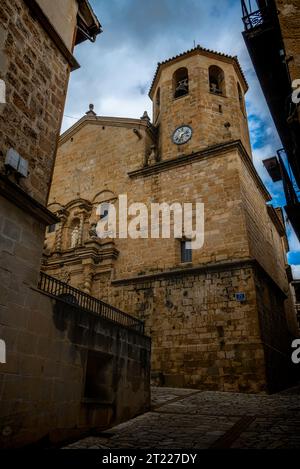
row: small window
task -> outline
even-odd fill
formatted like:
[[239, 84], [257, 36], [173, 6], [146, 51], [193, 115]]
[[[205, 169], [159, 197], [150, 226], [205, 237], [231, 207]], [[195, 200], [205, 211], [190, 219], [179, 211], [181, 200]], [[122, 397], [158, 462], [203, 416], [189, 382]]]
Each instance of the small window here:
[[49, 225], [48, 228], [48, 233], [52, 233], [56, 231], [56, 224], [51, 224], [53, 225]]
[[181, 263], [188, 263], [192, 262], [192, 255], [191, 242], [186, 240], [182, 240], [181, 243]]
[[240, 108], [243, 113], [244, 115], [245, 113], [245, 109], [244, 98], [243, 93], [241, 87], [239, 83], [237, 83], [238, 92], [238, 96], [240, 105]]
[[173, 92], [174, 98], [179, 98], [184, 96], [188, 94], [189, 92], [189, 83], [188, 72], [187, 68], [180, 68], [174, 73], [173, 78]]
[[225, 82], [224, 73], [222, 69], [216, 66], [211, 66], [209, 69], [209, 74], [210, 92], [214, 94], [221, 95], [225, 95]]

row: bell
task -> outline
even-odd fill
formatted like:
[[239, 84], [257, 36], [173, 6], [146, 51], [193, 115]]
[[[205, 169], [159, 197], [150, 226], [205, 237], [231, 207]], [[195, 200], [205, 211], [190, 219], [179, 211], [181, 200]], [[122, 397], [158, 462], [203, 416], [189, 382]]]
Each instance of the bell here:
[[188, 87], [187, 80], [181, 80], [183, 81], [179, 81], [175, 91], [175, 97], [179, 97], [187, 94], [188, 92]]

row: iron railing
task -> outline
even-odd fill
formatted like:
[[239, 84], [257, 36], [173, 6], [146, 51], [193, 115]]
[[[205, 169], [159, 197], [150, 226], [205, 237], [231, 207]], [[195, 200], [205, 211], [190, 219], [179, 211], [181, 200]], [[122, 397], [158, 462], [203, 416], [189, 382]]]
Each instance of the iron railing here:
[[[252, 1], [248, 1], [248, 6], [245, 0], [241, 0], [242, 5], [243, 19], [244, 25], [246, 31], [250, 31], [258, 27], [263, 25], [270, 20], [271, 16], [271, 9], [269, 4], [267, 1], [263, 2], [255, 2], [256, 4], [256, 10], [253, 11], [252, 5]], [[258, 6], [261, 8], [257, 8]]]
[[106, 303], [87, 294], [65, 283], [42, 272], [41, 273], [38, 288], [42, 291], [56, 298], [60, 301], [70, 304], [81, 309], [98, 315], [110, 321], [127, 328], [134, 330], [140, 334], [144, 334], [144, 323], [141, 321]]
[[253, 29], [259, 26], [261, 26], [265, 24], [268, 17], [268, 10], [269, 9], [265, 8], [253, 12], [248, 14], [243, 17], [243, 20], [246, 31], [252, 30]]

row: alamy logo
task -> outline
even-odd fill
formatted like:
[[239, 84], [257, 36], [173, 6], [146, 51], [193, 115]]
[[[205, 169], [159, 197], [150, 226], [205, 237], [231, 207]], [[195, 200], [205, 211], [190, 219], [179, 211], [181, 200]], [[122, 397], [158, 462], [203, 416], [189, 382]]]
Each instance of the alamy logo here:
[[157, 239], [169, 239], [173, 237], [178, 240], [183, 238], [187, 240], [188, 248], [194, 250], [202, 248], [204, 244], [204, 203], [175, 203], [171, 204], [165, 203], [150, 203], [150, 211], [146, 204], [142, 203], [133, 203], [128, 206], [128, 199], [126, 193], [118, 196], [118, 218], [116, 206], [111, 203], [103, 203], [99, 205], [96, 212], [100, 219], [97, 224], [95, 230], [97, 235], [100, 239], [111, 238], [127, 239], [128, 237], [132, 239], [146, 238]]
[[293, 81], [292, 86], [293, 90], [294, 90], [292, 94], [292, 102], [296, 104], [299, 104], [300, 102], [300, 79], [297, 79]]
[[299, 364], [300, 362], [300, 339], [295, 339], [292, 344], [292, 348], [297, 349], [293, 352], [292, 357], [292, 362], [295, 364]]
[[0, 339], [0, 363], [6, 363], [6, 346], [5, 341]]
[[6, 86], [4, 80], [0, 79], [0, 104], [6, 104]]

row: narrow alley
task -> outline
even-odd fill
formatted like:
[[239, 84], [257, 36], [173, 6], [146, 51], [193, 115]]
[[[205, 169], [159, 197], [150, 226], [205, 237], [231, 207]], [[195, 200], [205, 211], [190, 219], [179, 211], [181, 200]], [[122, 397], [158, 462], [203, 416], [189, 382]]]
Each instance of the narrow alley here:
[[300, 408], [299, 399], [300, 387], [274, 395], [258, 395], [212, 392], [204, 392], [190, 389], [152, 388], [152, 406], [151, 411], [147, 413], [95, 436], [86, 438], [68, 446], [67, 448], [104, 449], [126, 448], [130, 449], [137, 448], [146, 449], [150, 448], [163, 449], [188, 448], [205, 449], [248, 448], [257, 449], [300, 448]]

